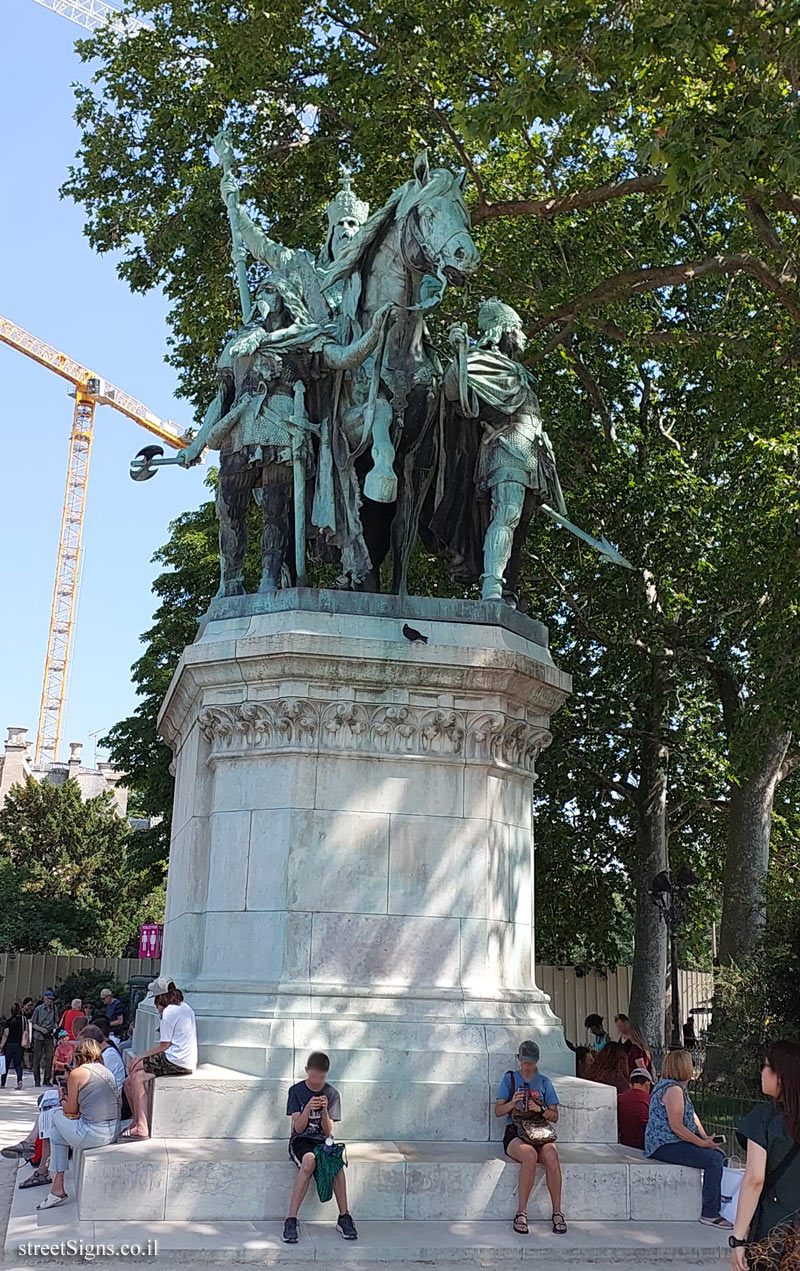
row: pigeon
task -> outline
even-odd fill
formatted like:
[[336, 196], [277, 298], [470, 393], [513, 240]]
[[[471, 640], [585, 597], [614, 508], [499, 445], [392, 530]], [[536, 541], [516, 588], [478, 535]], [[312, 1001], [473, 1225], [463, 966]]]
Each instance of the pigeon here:
[[419, 642], [428, 643], [428, 637], [406, 623], [402, 627], [402, 632], [405, 638], [411, 642]]

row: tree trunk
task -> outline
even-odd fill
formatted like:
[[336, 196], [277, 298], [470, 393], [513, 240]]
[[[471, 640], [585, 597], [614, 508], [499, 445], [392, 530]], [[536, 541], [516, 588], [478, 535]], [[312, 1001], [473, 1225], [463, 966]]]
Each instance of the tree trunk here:
[[665, 997], [667, 962], [667, 930], [649, 893], [654, 879], [658, 873], [668, 868], [667, 795], [669, 750], [666, 739], [667, 692], [668, 670], [662, 660], [652, 662], [650, 690], [647, 703], [647, 717], [640, 748], [640, 774], [634, 879], [636, 890], [635, 925], [633, 971], [629, 1014], [633, 1023], [651, 1044], [660, 1046], [664, 1041]]
[[774, 796], [782, 775], [792, 734], [774, 729], [763, 740], [755, 767], [747, 778], [731, 786], [719, 955], [721, 964], [741, 963], [748, 957], [759, 937], [765, 922], [765, 887], [768, 869]]

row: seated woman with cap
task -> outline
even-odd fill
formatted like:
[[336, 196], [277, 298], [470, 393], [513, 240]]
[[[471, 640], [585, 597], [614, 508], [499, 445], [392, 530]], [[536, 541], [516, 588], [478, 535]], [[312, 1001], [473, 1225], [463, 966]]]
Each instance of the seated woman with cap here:
[[161, 977], [148, 985], [149, 992], [153, 993], [155, 1005], [161, 1018], [159, 1027], [160, 1041], [155, 1047], [136, 1056], [130, 1065], [124, 1087], [132, 1112], [132, 1123], [121, 1137], [130, 1140], [147, 1139], [150, 1135], [147, 1104], [147, 1085], [156, 1077], [190, 1075], [197, 1066], [197, 1039], [195, 1015], [191, 1007], [184, 1001], [182, 993], [168, 977]]
[[558, 1119], [558, 1097], [550, 1079], [538, 1071], [540, 1052], [536, 1041], [529, 1040], [521, 1043], [517, 1057], [519, 1068], [506, 1073], [498, 1089], [495, 1105], [495, 1116], [507, 1118], [503, 1144], [505, 1154], [520, 1165], [519, 1188], [519, 1207], [513, 1223], [513, 1230], [521, 1235], [528, 1235], [527, 1202], [534, 1183], [537, 1163], [543, 1166], [553, 1209], [552, 1218], [553, 1231], [558, 1234], [566, 1234], [567, 1226], [561, 1207], [562, 1176], [553, 1126]]

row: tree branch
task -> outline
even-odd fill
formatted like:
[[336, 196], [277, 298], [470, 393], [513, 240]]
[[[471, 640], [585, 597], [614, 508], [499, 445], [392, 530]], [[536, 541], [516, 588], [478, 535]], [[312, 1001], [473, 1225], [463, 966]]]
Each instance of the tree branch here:
[[782, 765], [779, 780], [781, 782], [784, 780], [800, 767], [800, 749], [795, 749], [788, 752]]
[[656, 330], [639, 333], [629, 333], [617, 324], [609, 321], [598, 323], [598, 329], [607, 337], [634, 347], [646, 348], [672, 345], [690, 347], [699, 346], [706, 342], [714, 342], [732, 347], [738, 352], [743, 353], [751, 352], [753, 346], [746, 339], [727, 333], [711, 331]]
[[597, 785], [609, 791], [617, 794], [635, 807], [639, 807], [640, 792], [638, 787], [628, 782], [622, 783], [607, 777], [578, 758], [578, 764], [587, 774], [591, 776]]
[[786, 253], [785, 249], [774, 225], [766, 213], [763, 207], [756, 197], [752, 195], [744, 198], [744, 203], [748, 218], [758, 236], [772, 252], [785, 257]]
[[479, 210], [487, 205], [485, 190], [481, 176], [470, 156], [447, 116], [434, 102], [432, 107], [433, 112], [453, 144], [462, 162], [472, 178], [478, 193], [479, 203], [472, 213], [472, 221], [482, 219], [479, 215]]
[[616, 442], [617, 436], [615, 426], [599, 385], [588, 367], [583, 361], [572, 339], [565, 342], [569, 357], [575, 368], [577, 376], [599, 416], [602, 422], [605, 435], [608, 441]]
[[501, 217], [531, 216], [541, 218], [547, 218], [599, 205], [634, 194], [657, 191], [663, 186], [663, 175], [650, 175], [609, 182], [594, 188], [577, 191], [567, 195], [523, 200], [488, 202], [473, 211], [473, 223]]
[[586, 309], [642, 294], [665, 287], [685, 285], [706, 276], [746, 273], [755, 278], [776, 296], [795, 320], [800, 324], [800, 302], [779, 277], [759, 258], [746, 253], [732, 256], [714, 256], [698, 262], [689, 262], [671, 266], [647, 266], [623, 271], [604, 280], [582, 296], [577, 297], [542, 316], [531, 328], [531, 334], [535, 334], [551, 325], [574, 317]]

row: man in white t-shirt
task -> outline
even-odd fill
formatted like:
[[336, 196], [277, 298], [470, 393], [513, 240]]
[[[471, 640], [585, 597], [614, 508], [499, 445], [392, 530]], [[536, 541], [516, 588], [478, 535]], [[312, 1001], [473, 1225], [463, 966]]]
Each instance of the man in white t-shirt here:
[[104, 1066], [108, 1069], [115, 1081], [118, 1091], [121, 1091], [126, 1074], [123, 1058], [113, 1043], [109, 1041], [107, 1021], [103, 1019], [100, 1025], [90, 1024], [80, 1031], [79, 1039], [90, 1039], [97, 1042], [101, 1047]]
[[121, 1137], [125, 1139], [147, 1139], [150, 1135], [147, 1108], [147, 1084], [156, 1077], [190, 1075], [197, 1065], [197, 1041], [195, 1016], [191, 1007], [184, 1001], [182, 993], [168, 977], [161, 977], [148, 985], [161, 1019], [159, 1031], [161, 1040], [155, 1047], [137, 1056], [130, 1065], [124, 1087], [132, 1112], [133, 1118], [130, 1126]]

